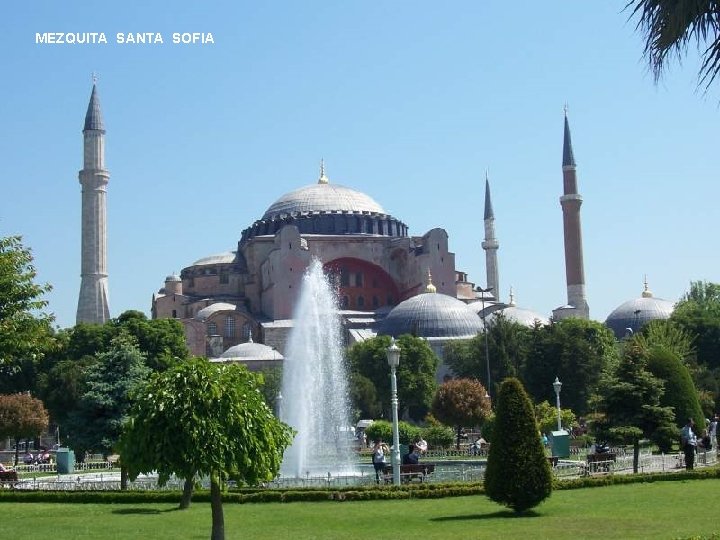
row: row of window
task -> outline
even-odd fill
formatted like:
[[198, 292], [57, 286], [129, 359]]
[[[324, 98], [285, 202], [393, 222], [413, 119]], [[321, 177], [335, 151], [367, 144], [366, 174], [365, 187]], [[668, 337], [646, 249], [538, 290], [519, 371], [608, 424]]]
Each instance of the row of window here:
[[[355, 308], [365, 308], [365, 300], [364, 296], [359, 296], [355, 298], [355, 305], [351, 305], [350, 297], [344, 295], [341, 299], [341, 309], [347, 309], [352, 307]], [[374, 295], [371, 300], [371, 305], [373, 309], [380, 307], [380, 300], [378, 296]], [[394, 300], [392, 295], [388, 295], [386, 305], [393, 305]]]
[[[231, 316], [227, 316], [224, 321], [223, 337], [228, 338], [236, 338], [236, 319]], [[209, 322], [207, 325], [207, 335], [212, 336], [219, 335], [217, 323], [213, 322]], [[241, 338], [248, 339], [251, 334], [251, 327], [250, 323], [246, 321], [243, 325]]]
[[[352, 286], [357, 287], [364, 287], [364, 274], [361, 272], [357, 272], [353, 273], [344, 268], [340, 268], [340, 285], [344, 287], [348, 287]], [[379, 288], [379, 283], [377, 278], [373, 277], [371, 281], [371, 288]]]
[[[219, 274], [219, 284], [229, 284], [229, 272], [226, 270], [221, 270]], [[188, 283], [188, 287], [191, 288], [195, 286], [195, 280], [194, 276], [190, 276], [192, 277], [187, 278]], [[213, 269], [209, 269], [204, 272], [205, 275], [217, 275], [217, 271]]]

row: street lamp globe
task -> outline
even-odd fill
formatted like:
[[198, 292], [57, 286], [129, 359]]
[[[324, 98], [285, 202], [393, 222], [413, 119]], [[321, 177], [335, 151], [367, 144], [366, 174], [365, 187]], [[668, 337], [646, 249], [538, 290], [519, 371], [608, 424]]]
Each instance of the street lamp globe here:
[[561, 393], [562, 383], [556, 375], [555, 381], [553, 383], [554, 390], [557, 396], [558, 395]]
[[560, 399], [560, 395], [562, 384], [556, 375], [555, 381], [553, 383], [553, 387], [556, 395], [557, 417], [557, 430], [559, 431], [562, 429], [561, 424], [561, 414]]
[[390, 346], [386, 350], [387, 359], [388, 363], [391, 368], [397, 368], [399, 364], [400, 358], [400, 353], [401, 349], [396, 345], [394, 337], [392, 337]]

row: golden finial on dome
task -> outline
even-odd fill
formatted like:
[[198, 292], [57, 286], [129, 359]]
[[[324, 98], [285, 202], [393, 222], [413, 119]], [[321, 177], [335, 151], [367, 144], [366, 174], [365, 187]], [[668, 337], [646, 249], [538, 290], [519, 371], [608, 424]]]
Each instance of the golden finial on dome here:
[[430, 270], [428, 267], [427, 276], [427, 281], [425, 291], [427, 293], [436, 293], [437, 290], [435, 286], [433, 285], [432, 280], [432, 275]]
[[325, 173], [324, 160], [325, 159], [321, 159], [320, 170], [320, 174], [318, 182], [320, 184], [328, 184], [329, 180]]
[[514, 290], [512, 286], [510, 288], [509, 298], [509, 302], [508, 305], [511, 306], [515, 306]]
[[649, 298], [653, 297], [653, 294], [649, 289], [647, 278], [647, 276], [645, 273], [644, 278], [644, 289], [641, 296], [644, 298]]

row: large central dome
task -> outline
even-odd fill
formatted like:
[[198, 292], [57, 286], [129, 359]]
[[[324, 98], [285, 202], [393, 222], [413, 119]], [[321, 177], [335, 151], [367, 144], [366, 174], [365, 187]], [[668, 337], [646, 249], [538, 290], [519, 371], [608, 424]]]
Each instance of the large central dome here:
[[386, 213], [382, 207], [368, 195], [342, 185], [326, 183], [317, 183], [297, 189], [282, 196], [271, 205], [264, 214], [262, 219], [277, 219], [284, 215], [289, 215], [295, 213], [344, 211], [352, 213], [372, 212], [380, 214]]

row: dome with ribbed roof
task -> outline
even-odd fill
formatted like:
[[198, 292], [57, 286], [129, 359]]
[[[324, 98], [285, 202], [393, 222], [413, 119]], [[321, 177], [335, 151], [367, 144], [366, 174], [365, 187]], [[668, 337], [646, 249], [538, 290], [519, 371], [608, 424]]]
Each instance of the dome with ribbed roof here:
[[341, 185], [328, 183], [315, 183], [290, 192], [277, 199], [265, 212], [262, 219], [276, 219], [296, 213], [329, 212], [341, 212], [358, 213], [367, 212], [385, 214], [385, 210], [369, 196], [359, 191]]
[[384, 335], [399, 336], [405, 334], [411, 334], [418, 337], [437, 338], [468, 338], [473, 337], [482, 330], [482, 322], [476, 313], [461, 301], [448, 295], [432, 292], [427, 292], [410, 298], [395, 306], [381, 323], [378, 334]]
[[238, 308], [236, 305], [224, 302], [217, 302], [203, 308], [197, 312], [194, 318], [200, 321], [204, 321], [216, 313], [222, 311], [234, 311]]
[[191, 266], [209, 265], [220, 264], [227, 264], [235, 262], [236, 256], [236, 252], [232, 251], [212, 255], [201, 258], [193, 262]]
[[260, 343], [256, 343], [250, 340], [248, 342], [232, 346], [225, 351], [220, 357], [226, 360], [230, 359], [247, 360], [282, 360], [283, 356], [278, 351], [271, 347]]
[[651, 291], [649, 290], [646, 281], [644, 290], [640, 298], [631, 299], [623, 303], [610, 313], [604, 323], [613, 331], [617, 339], [623, 339], [628, 333], [628, 329], [634, 333], [638, 331], [647, 323], [653, 320], [669, 319], [674, 309], [674, 303], [664, 299], [654, 297]]

